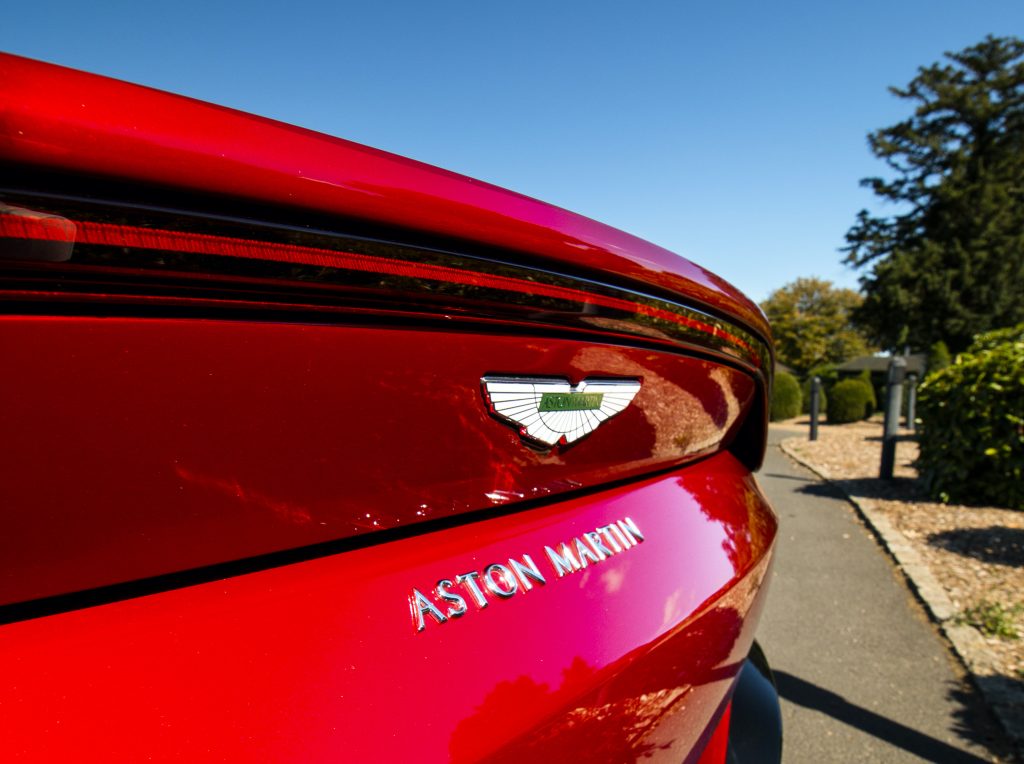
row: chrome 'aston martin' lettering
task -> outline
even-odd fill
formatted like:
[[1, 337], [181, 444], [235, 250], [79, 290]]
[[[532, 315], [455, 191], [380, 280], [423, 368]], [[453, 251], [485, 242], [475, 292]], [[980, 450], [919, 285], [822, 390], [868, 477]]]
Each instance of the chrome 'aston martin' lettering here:
[[519, 377], [488, 376], [482, 379], [484, 395], [492, 412], [499, 418], [517, 428], [524, 439], [549, 447], [570, 444], [592, 432], [605, 421], [624, 410], [640, 390], [640, 379], [587, 379], [574, 387], [566, 379], [554, 379]]
[[[547, 585], [547, 578], [529, 553], [516, 558], [511, 556], [506, 563], [495, 562], [485, 566], [481, 571], [473, 570], [439, 580], [434, 588], [425, 593], [414, 587], [409, 596], [409, 604], [415, 630], [419, 632], [425, 629], [428, 618], [439, 624], [461, 617], [470, 610], [468, 603], [473, 602], [478, 610], [482, 610], [490, 604], [488, 593], [499, 600], [530, 592], [537, 585]], [[561, 578], [625, 552], [646, 540], [634, 521], [628, 517], [550, 546], [542, 547], [555, 578]]]

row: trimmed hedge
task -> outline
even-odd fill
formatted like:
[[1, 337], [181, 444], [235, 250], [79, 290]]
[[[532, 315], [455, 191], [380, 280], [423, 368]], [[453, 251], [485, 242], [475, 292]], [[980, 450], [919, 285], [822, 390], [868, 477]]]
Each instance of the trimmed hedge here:
[[836, 383], [830, 391], [827, 409], [827, 421], [831, 424], [840, 424], [858, 421], [865, 418], [873, 395], [871, 388], [860, 379], [848, 379]]
[[[939, 501], [969, 504], [997, 505], [1024, 511], [1024, 330], [1022, 326], [978, 336], [968, 352], [959, 355], [952, 365], [928, 376], [919, 389], [917, 414], [921, 421], [918, 469], [930, 494]], [[1017, 339], [999, 344], [998, 340], [1006, 337]]]
[[789, 373], [780, 371], [775, 376], [770, 411], [770, 421], [777, 421], [798, 416], [801, 409], [801, 392], [800, 387], [795, 377]]
[[870, 418], [875, 411], [878, 410], [878, 398], [872, 380], [871, 373], [866, 369], [860, 373], [856, 379], [864, 383], [869, 393], [868, 401], [865, 410], [864, 418]]

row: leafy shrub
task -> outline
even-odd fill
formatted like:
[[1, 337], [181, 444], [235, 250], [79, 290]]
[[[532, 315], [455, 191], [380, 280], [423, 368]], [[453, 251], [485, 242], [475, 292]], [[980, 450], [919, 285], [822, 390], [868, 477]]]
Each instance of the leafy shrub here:
[[950, 365], [951, 361], [950, 353], [945, 342], [940, 340], [933, 344], [929, 352], [927, 360], [927, 372], [930, 373], [942, 370]]
[[801, 411], [801, 392], [799, 384], [793, 375], [780, 371], [775, 376], [771, 402], [770, 419], [774, 421], [796, 417]]
[[839, 382], [830, 390], [827, 409], [827, 419], [830, 424], [840, 424], [858, 421], [864, 418], [873, 394], [869, 386], [859, 379], [848, 379]]
[[973, 342], [966, 352], [974, 354], [986, 350], [992, 350], [1003, 344], [1024, 341], [1024, 322], [1015, 326], [983, 333], [975, 336]]
[[806, 374], [808, 379], [817, 376], [821, 378], [823, 387], [830, 389], [835, 383], [839, 381], [839, 374], [837, 365], [833, 364], [823, 364], [813, 368]]
[[[928, 376], [919, 389], [917, 416], [922, 422], [918, 468], [930, 493], [939, 500], [962, 503], [991, 504], [1024, 510], [1024, 337], [990, 347], [991, 333], [978, 337], [970, 352], [961, 354], [950, 367]], [[1020, 327], [1007, 335], [1020, 337]]]
[[867, 388], [869, 395], [865, 409], [864, 418], [869, 418], [878, 408], [878, 398], [873, 384], [871, 372], [865, 368], [856, 379], [863, 382]]

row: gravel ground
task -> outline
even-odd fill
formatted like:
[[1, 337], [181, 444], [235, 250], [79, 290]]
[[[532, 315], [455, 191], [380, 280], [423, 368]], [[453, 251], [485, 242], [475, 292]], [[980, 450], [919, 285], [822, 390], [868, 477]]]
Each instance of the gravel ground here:
[[[841, 426], [821, 426], [818, 441], [809, 442], [805, 435], [788, 440], [785, 444], [803, 460], [836, 483], [851, 497], [870, 499], [919, 553], [966, 623], [972, 611], [996, 604], [1005, 612], [997, 621], [1020, 634], [1018, 639], [995, 636], [981, 632], [987, 655], [974, 666], [975, 673], [1024, 680], [1024, 512], [988, 507], [971, 507], [934, 503], [924, 498], [912, 465], [917, 455], [917, 445], [906, 431], [898, 446], [894, 481], [878, 480], [882, 429], [881, 421], [874, 420]], [[806, 432], [806, 418], [778, 424]]]

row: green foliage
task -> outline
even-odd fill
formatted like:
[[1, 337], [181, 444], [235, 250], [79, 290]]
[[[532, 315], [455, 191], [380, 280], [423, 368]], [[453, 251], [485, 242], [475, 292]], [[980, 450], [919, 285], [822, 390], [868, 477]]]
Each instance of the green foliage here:
[[771, 422], [795, 417], [801, 412], [801, 390], [796, 378], [785, 372], [778, 372], [775, 376], [772, 394], [770, 413]]
[[871, 400], [874, 396], [870, 386], [859, 379], [847, 379], [836, 383], [830, 390], [827, 409], [827, 419], [830, 424], [840, 424], [858, 421], [866, 417]]
[[839, 363], [870, 351], [864, 337], [851, 324], [851, 312], [860, 305], [862, 298], [852, 290], [833, 287], [831, 282], [813, 278], [801, 278], [773, 292], [761, 305], [772, 326], [778, 359], [803, 375], [813, 367], [827, 363]]
[[871, 373], [865, 368], [855, 379], [864, 383], [868, 391], [868, 395], [864, 418], [869, 418], [878, 408], [878, 401], [875, 389], [873, 385]]
[[987, 338], [980, 337], [978, 352], [961, 354], [951, 366], [929, 376], [919, 389], [917, 416], [922, 421], [918, 468], [927, 488], [934, 497], [942, 501], [1003, 506], [1015, 509], [1024, 509], [1024, 338], [987, 348]]
[[938, 371], [948, 367], [951, 362], [950, 354], [946, 344], [943, 340], [938, 340], [931, 346], [927, 360], [927, 373]]
[[[810, 414], [811, 398], [811, 387], [813, 375], [807, 378], [801, 386], [802, 396], [801, 414]], [[819, 394], [819, 416], [824, 416], [827, 409], [827, 401], [826, 384], [823, 378]]]
[[1024, 606], [1019, 604], [1009, 607], [1005, 607], [999, 603], [986, 600], [974, 607], [966, 609], [956, 618], [957, 622], [972, 626], [988, 636], [996, 636], [1004, 639], [1015, 640], [1020, 636], [1014, 622], [1017, 616], [1024, 612]]
[[1024, 77], [1024, 42], [1015, 38], [989, 38], [974, 46], [945, 56], [949, 62], [921, 68], [907, 87], [890, 89], [915, 108], [905, 120], [869, 134], [870, 150], [888, 165], [888, 177], [866, 178], [861, 182], [898, 211], [894, 215], [876, 218], [863, 209], [846, 235], [848, 264], [872, 268], [861, 280], [865, 300], [853, 318], [884, 348], [899, 349], [905, 341], [922, 348], [944, 339], [955, 352], [963, 351], [979, 332], [1024, 321], [1024, 237], [1020, 234], [1024, 211]]
[[808, 371], [807, 376], [808, 379], [817, 376], [821, 379], [823, 387], [829, 389], [840, 379], [837, 364], [831, 363], [816, 366]]
[[928, 354], [926, 372], [929, 373], [947, 368], [951, 362], [951, 357], [948, 347], [944, 341], [938, 339], [931, 347]]
[[1002, 344], [1014, 342], [1020, 342], [1024, 341], [1024, 322], [1015, 326], [995, 330], [978, 335], [974, 339], [967, 352], [972, 353], [977, 353], [986, 350], [994, 349]]

